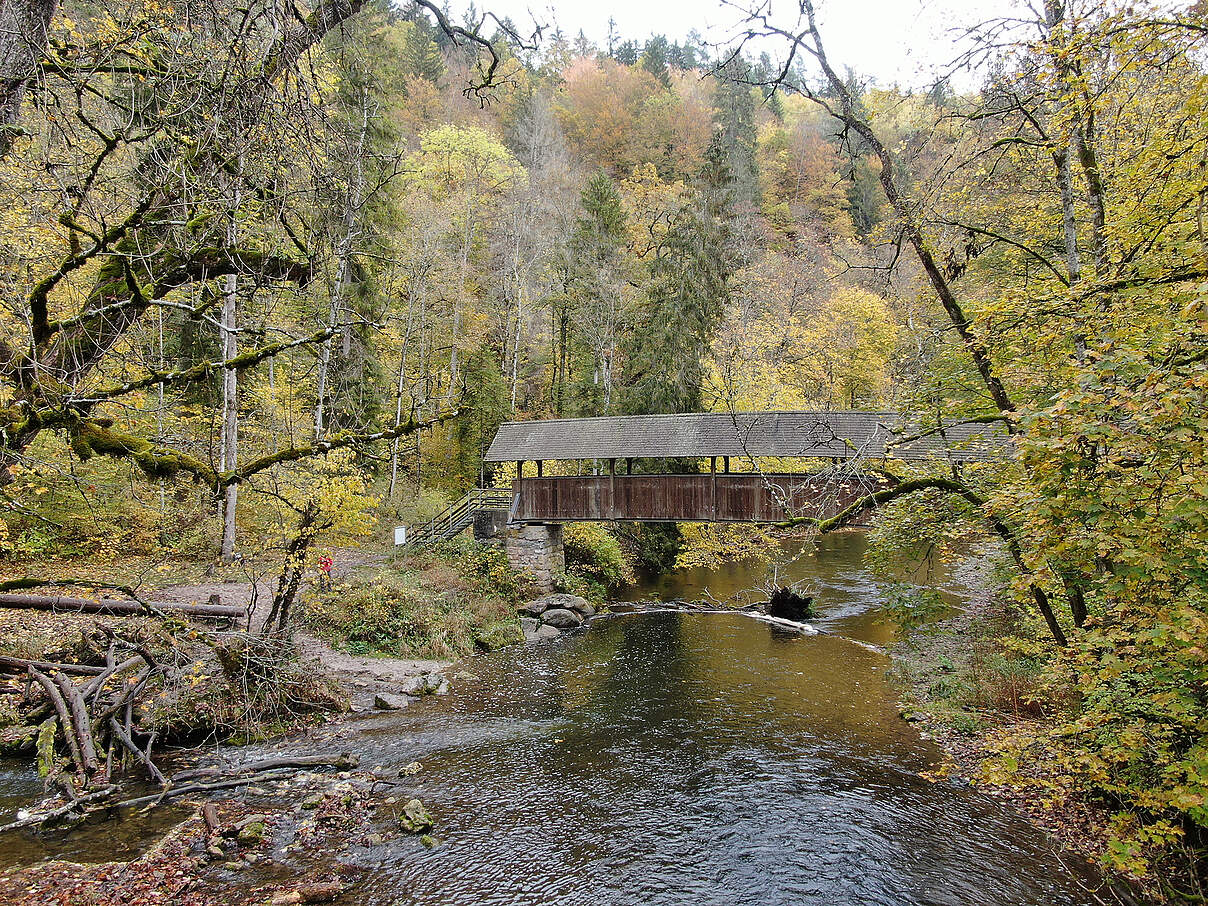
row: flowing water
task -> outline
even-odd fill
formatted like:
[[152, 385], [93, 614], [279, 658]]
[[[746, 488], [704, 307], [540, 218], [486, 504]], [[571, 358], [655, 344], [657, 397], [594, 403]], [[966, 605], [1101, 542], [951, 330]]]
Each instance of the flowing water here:
[[[449, 697], [358, 720], [346, 747], [361, 753], [363, 765], [394, 769], [418, 759], [424, 770], [404, 782], [435, 816], [441, 844], [429, 850], [407, 837], [344, 852], [340, 860], [365, 870], [347, 902], [363, 904], [644, 904], [885, 904], [1090, 904], [1087, 878], [1064, 867], [1039, 832], [993, 801], [951, 782], [931, 782], [919, 775], [937, 763], [938, 752], [897, 714], [885, 656], [864, 643], [884, 643], [887, 631], [875, 618], [879, 591], [860, 563], [863, 539], [845, 535], [791, 567], [796, 576], [813, 579], [823, 635], [787, 633], [739, 614], [655, 613], [607, 616], [555, 643], [474, 658]], [[737, 567], [668, 576], [633, 596], [695, 597], [705, 583], [717, 597], [735, 594], [761, 576], [762, 566]]]

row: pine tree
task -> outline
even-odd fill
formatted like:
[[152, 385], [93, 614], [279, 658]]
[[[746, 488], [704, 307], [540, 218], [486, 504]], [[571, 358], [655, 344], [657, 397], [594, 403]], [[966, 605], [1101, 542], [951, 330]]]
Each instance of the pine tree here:
[[469, 355], [463, 374], [464, 383], [455, 431], [458, 448], [458, 472], [463, 485], [469, 485], [490, 480], [483, 457], [499, 427], [511, 414], [508, 389], [497, 352], [485, 343]]
[[564, 276], [564, 291], [552, 305], [554, 374], [551, 385], [552, 409], [561, 415], [597, 415], [606, 413], [611, 407], [615, 353], [623, 313], [621, 300], [626, 264], [623, 252], [626, 233], [626, 216], [620, 194], [612, 180], [602, 170], [591, 177], [580, 195], [581, 210], [557, 270]]
[[626, 40], [617, 47], [613, 58], [620, 64], [628, 66], [636, 65], [639, 57], [638, 45], [633, 40]]
[[626, 221], [621, 197], [615, 185], [605, 172], [599, 170], [588, 182], [581, 194], [582, 215], [577, 219], [571, 245], [577, 257], [590, 259], [594, 263], [602, 263], [617, 254], [624, 240]]
[[405, 32], [401, 57], [402, 68], [407, 79], [420, 78], [432, 83], [437, 83], [445, 72], [445, 64], [439, 48], [431, 36], [426, 21], [422, 21], [404, 23]]
[[669, 47], [667, 39], [663, 36], [655, 36], [647, 41], [641, 57], [641, 64], [643, 68], [657, 79], [665, 88], [669, 88], [671, 84], [670, 72], [668, 66]]
[[721, 138], [713, 139], [696, 182], [694, 197], [678, 216], [651, 267], [651, 289], [645, 322], [627, 334], [626, 353], [632, 382], [624, 405], [632, 414], [697, 411], [702, 406], [703, 368], [710, 343], [730, 299], [730, 280], [735, 266], [732, 223], [732, 180]]
[[755, 153], [757, 141], [755, 123], [755, 102], [750, 84], [751, 70], [746, 60], [739, 56], [731, 60], [719, 70], [714, 112], [714, 122], [719, 131], [728, 169], [733, 176], [735, 197], [740, 201], [758, 204], [759, 192]]

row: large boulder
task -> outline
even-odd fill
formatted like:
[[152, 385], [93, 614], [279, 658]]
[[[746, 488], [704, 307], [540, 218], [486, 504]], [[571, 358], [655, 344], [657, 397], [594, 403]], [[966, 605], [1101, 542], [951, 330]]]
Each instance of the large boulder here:
[[559, 608], [573, 610], [582, 613], [588, 611], [595, 612], [592, 606], [584, 597], [566, 593], [555, 593], [544, 596], [543, 600], [548, 603], [549, 608]]
[[448, 692], [449, 688], [448, 680], [439, 673], [428, 673], [411, 677], [403, 684], [401, 691], [407, 695], [420, 696], [431, 694], [444, 694]]
[[545, 611], [542, 615], [542, 624], [564, 629], [569, 629], [579, 626], [583, 621], [583, 616], [573, 610], [562, 608], [552, 608]]
[[551, 606], [545, 598], [539, 598], [525, 604], [518, 608], [518, 612], [523, 616], [534, 617], [538, 617]]
[[541, 626], [540, 622], [535, 618], [527, 617], [522, 617], [520, 621], [523, 638], [526, 643], [532, 643], [539, 640], [539, 630]]
[[561, 637], [561, 630], [551, 625], [543, 624], [536, 630], [534, 641], [547, 641]]
[[579, 596], [565, 593], [551, 593], [543, 596], [521, 606], [518, 611], [523, 615], [530, 616], [540, 616], [550, 609], [562, 609], [574, 611], [585, 616], [594, 615], [595, 609], [586, 599]]

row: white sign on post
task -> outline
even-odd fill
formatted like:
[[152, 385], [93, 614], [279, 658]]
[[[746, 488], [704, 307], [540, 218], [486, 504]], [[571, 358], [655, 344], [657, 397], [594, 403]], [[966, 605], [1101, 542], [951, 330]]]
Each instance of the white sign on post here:
[[400, 526], [395, 528], [394, 533], [394, 542], [395, 546], [401, 546], [407, 544], [406, 537], [407, 531], [406, 526]]

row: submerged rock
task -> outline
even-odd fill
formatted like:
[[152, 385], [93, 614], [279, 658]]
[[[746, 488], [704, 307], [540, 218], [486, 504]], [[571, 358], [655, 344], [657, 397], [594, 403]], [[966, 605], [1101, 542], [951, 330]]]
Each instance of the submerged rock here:
[[374, 698], [374, 707], [380, 710], [400, 710], [408, 707], [411, 702], [410, 698], [404, 695], [382, 692], [376, 694]]
[[262, 821], [254, 821], [239, 828], [237, 835], [237, 840], [242, 843], [259, 843], [263, 841], [267, 834], [266, 824]]
[[555, 608], [545, 611], [542, 617], [542, 624], [563, 629], [575, 628], [583, 622], [583, 616], [575, 611], [563, 608]]

